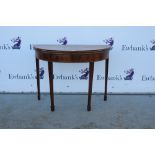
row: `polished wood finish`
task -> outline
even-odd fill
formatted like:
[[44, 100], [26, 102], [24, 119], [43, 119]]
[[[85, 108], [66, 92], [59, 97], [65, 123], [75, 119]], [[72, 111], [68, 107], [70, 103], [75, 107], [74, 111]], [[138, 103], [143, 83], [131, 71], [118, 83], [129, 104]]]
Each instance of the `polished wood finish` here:
[[108, 68], [109, 64], [109, 59], [106, 59], [105, 62], [105, 88], [104, 101], [108, 100], [107, 99], [107, 89], [108, 75], [108, 70], [109, 66]]
[[54, 88], [53, 83], [53, 62], [48, 62], [48, 66], [49, 76], [49, 81], [50, 91], [51, 105], [51, 111], [54, 111], [55, 108], [54, 103], [54, 95], [53, 86]]
[[89, 82], [88, 95], [88, 101], [87, 110], [90, 111], [91, 111], [91, 101], [92, 89], [93, 81], [94, 67], [94, 62], [90, 62], [89, 65]]
[[36, 58], [36, 69], [37, 77], [36, 75], [37, 80], [37, 84], [38, 96], [38, 100], [40, 100], [40, 82], [39, 69], [39, 59]]
[[92, 88], [93, 80], [94, 66], [94, 62], [98, 61], [105, 60], [105, 87], [104, 100], [107, 100], [107, 88], [108, 72], [109, 56], [109, 52], [111, 48], [111, 46], [107, 45], [65, 45], [67, 46], [61, 45], [34, 45], [34, 47], [36, 58], [37, 81], [38, 99], [40, 99], [40, 87], [39, 68], [39, 60], [41, 60], [48, 61], [49, 81], [50, 89], [51, 107], [51, 111], [55, 111], [54, 100], [53, 80], [53, 62], [72, 63], [84, 63], [88, 62], [89, 64], [89, 80], [88, 97], [88, 101], [87, 110], [90, 111], [91, 111], [91, 102]]
[[36, 53], [36, 57], [39, 59], [47, 61], [56, 62], [64, 62], [68, 63], [77, 62], [83, 63], [81, 62], [91, 62], [100, 61], [109, 57], [109, 50], [110, 46], [102, 45], [69, 45], [65, 46], [59, 45], [37, 45], [33, 48], [37, 51]]

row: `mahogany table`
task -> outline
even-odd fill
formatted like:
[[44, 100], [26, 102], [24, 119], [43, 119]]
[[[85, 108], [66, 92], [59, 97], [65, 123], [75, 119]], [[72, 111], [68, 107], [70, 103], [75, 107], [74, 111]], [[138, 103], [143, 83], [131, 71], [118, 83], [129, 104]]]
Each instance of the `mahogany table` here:
[[40, 100], [40, 86], [39, 67], [39, 59], [41, 60], [48, 61], [49, 82], [50, 87], [51, 111], [55, 111], [54, 100], [53, 81], [53, 62], [70, 63], [89, 63], [89, 82], [88, 95], [88, 99], [87, 110], [91, 112], [91, 104], [92, 86], [93, 80], [94, 66], [94, 62], [98, 61], [105, 60], [105, 85], [104, 100], [107, 100], [107, 88], [108, 72], [109, 56], [109, 52], [111, 48], [111, 46], [107, 45], [34, 45], [35, 54], [36, 58], [36, 62], [37, 80], [38, 100]]

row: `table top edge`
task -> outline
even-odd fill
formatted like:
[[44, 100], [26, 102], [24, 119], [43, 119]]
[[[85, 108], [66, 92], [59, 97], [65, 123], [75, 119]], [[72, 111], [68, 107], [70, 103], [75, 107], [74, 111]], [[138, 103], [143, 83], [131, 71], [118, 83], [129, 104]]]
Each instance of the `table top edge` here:
[[111, 48], [111, 46], [109, 45], [93, 45], [81, 44], [77, 44], [63, 45], [47, 44], [34, 44], [33, 47], [34, 50], [38, 50], [49, 51], [95, 51], [106, 50], [110, 50]]

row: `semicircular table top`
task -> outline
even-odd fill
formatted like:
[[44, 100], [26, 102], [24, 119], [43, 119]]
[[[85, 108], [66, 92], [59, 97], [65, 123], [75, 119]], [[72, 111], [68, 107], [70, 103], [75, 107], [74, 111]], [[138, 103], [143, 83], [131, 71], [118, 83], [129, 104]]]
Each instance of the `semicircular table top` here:
[[65, 52], [65, 51], [69, 52], [70, 50], [70, 52], [85, 51], [97, 51], [108, 50], [112, 47], [109, 45], [42, 45], [38, 44], [40, 45], [35, 45], [33, 46], [35, 50], [50, 51], [58, 51], [62, 52], [61, 51]]

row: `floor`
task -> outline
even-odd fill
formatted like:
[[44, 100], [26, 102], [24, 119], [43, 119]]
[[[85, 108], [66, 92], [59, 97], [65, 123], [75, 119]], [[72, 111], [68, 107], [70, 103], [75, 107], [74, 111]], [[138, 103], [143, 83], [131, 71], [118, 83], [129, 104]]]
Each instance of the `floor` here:
[[108, 101], [103, 101], [103, 95], [92, 95], [92, 112], [86, 112], [87, 99], [87, 95], [55, 95], [55, 112], [50, 112], [50, 98], [49, 94], [42, 94], [40, 102], [37, 98], [36, 94], [0, 94], [0, 128], [7, 129], [155, 129], [155, 95], [108, 95]]

